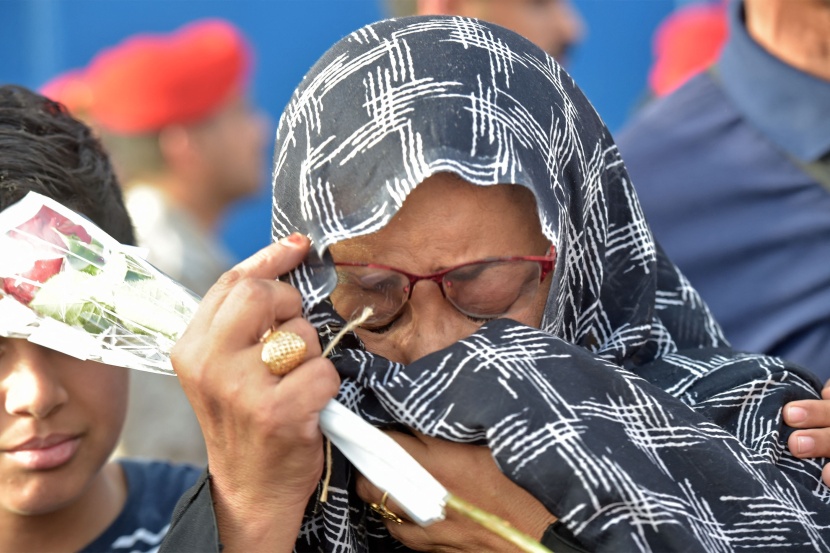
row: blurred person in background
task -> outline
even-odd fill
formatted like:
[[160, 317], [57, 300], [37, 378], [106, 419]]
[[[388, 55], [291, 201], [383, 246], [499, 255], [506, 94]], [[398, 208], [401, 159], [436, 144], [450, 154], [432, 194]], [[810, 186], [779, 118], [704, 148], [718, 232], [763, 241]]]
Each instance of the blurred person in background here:
[[128, 200], [128, 207], [136, 220], [139, 244], [149, 248], [149, 261], [201, 296], [221, 273], [234, 263], [216, 236], [217, 227], [230, 204], [257, 193], [263, 181], [265, 130], [263, 117], [250, 106], [247, 96], [248, 74], [252, 56], [243, 35], [227, 21], [203, 20], [183, 27], [168, 35], [138, 34], [98, 54], [88, 66], [85, 78], [93, 96], [89, 111], [116, 163]]
[[[201, 296], [234, 261], [216, 234], [224, 214], [234, 202], [256, 194], [264, 180], [265, 119], [250, 105], [247, 94], [251, 55], [249, 45], [238, 29], [226, 21], [213, 19], [194, 22], [166, 35], [138, 34], [96, 55], [82, 75], [92, 95], [87, 111], [112, 157], [124, 188], [127, 207], [134, 221], [139, 245], [148, 248], [148, 261]], [[196, 420], [177, 380], [139, 371], [134, 375], [130, 396], [130, 407], [120, 453], [204, 464], [206, 460], [203, 440]]]
[[582, 39], [585, 31], [582, 19], [570, 0], [385, 0], [387, 12], [394, 17], [413, 15], [455, 15], [476, 18], [502, 26], [522, 35], [541, 48], [561, 63], [566, 63], [570, 49]]
[[[666, 97], [649, 105], [618, 135], [618, 143], [655, 236], [708, 303], [734, 347], [776, 355], [803, 365], [825, 380], [830, 378], [830, 125], [830, 0], [746, 0], [729, 5], [729, 38], [716, 64]], [[788, 446], [798, 456], [830, 454], [830, 433], [815, 428], [830, 424], [828, 401], [791, 403], [783, 412], [789, 425], [802, 429], [791, 436]], [[830, 400], [830, 388], [825, 387], [823, 397]]]

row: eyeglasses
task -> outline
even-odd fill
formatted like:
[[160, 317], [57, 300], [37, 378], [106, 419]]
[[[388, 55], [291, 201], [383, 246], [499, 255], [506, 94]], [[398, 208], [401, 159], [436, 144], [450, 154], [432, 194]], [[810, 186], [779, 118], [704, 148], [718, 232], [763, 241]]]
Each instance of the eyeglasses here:
[[491, 258], [466, 263], [427, 275], [415, 275], [395, 268], [377, 264], [341, 262], [335, 264], [337, 275], [337, 286], [330, 297], [334, 308], [340, 316], [347, 320], [357, 315], [367, 306], [372, 308], [373, 314], [362, 326], [369, 330], [378, 329], [392, 322], [409, 300], [416, 283], [426, 279], [438, 284], [443, 296], [459, 311], [469, 317], [480, 319], [496, 318], [521, 311], [530, 305], [540, 284], [553, 269], [555, 260], [555, 251], [552, 246], [547, 256], [522, 256]]

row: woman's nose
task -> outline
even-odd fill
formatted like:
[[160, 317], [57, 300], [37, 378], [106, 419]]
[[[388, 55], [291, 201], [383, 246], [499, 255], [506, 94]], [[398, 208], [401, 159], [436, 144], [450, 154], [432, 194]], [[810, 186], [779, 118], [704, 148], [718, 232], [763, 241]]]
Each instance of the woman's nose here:
[[68, 400], [68, 392], [63, 386], [59, 377], [60, 368], [51, 365], [47, 351], [40, 346], [21, 340], [15, 340], [18, 344], [4, 355], [4, 362], [9, 363], [8, 370], [3, 378], [2, 387], [5, 396], [4, 405], [7, 413], [18, 416], [29, 416], [38, 419], [46, 419]]
[[414, 286], [410, 299], [411, 327], [399, 345], [399, 351], [405, 358], [405, 363], [409, 363], [447, 347], [475, 332], [478, 326], [458, 311], [443, 295], [437, 282], [421, 281]]

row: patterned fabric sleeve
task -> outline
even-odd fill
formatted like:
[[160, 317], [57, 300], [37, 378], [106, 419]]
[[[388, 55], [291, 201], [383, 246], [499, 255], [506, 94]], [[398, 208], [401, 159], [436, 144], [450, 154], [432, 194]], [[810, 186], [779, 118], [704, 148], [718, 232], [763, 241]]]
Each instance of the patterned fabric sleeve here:
[[[502, 471], [545, 504], [589, 551], [729, 551], [747, 546], [764, 549], [787, 543], [790, 550], [824, 550], [830, 547], [830, 527], [822, 522], [830, 510], [830, 493], [820, 482], [821, 461], [793, 459], [787, 452], [779, 412], [784, 400], [818, 397], [811, 382], [780, 361], [768, 358], [763, 365], [751, 356], [700, 352], [706, 360], [719, 359], [724, 371], [714, 368], [682, 394], [690, 404], [698, 394], [707, 399], [691, 409], [683, 402], [632, 373], [544, 332], [507, 320], [495, 320], [469, 338], [405, 367], [361, 352], [346, 350], [336, 365], [372, 392], [353, 405], [369, 420], [399, 422], [424, 433], [454, 441], [488, 445]], [[669, 358], [654, 370], [668, 374], [672, 369]]]
[[171, 526], [160, 547], [159, 553], [220, 553], [222, 550], [210, 487], [210, 475], [206, 469], [195, 484], [181, 496], [171, 517]]

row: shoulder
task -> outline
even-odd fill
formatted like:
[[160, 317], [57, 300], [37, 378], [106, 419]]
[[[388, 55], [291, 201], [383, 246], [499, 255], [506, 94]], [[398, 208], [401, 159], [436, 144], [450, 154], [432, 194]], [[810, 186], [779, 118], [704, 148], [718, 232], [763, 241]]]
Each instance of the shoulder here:
[[121, 516], [131, 526], [162, 529], [168, 525], [174, 509], [180, 497], [199, 479], [202, 469], [191, 465], [169, 463], [156, 461], [120, 460], [127, 483], [127, 502]]
[[661, 163], [666, 155], [675, 161], [694, 158], [696, 150], [707, 151], [713, 142], [724, 138], [741, 117], [710, 73], [702, 73], [692, 78], [677, 90], [667, 96], [653, 100], [638, 110], [616, 135], [615, 139], [627, 166], [636, 165], [652, 166], [655, 162]]
[[704, 111], [710, 110], [714, 107], [720, 107], [723, 103], [728, 102], [728, 98], [711, 74], [706, 71], [693, 77], [675, 91], [667, 95], [653, 99], [645, 104], [634, 112], [629, 120], [617, 134], [618, 142], [628, 142], [638, 137], [641, 130], [650, 127], [655, 127], [669, 129], [680, 123], [689, 122], [689, 117]]
[[110, 527], [93, 543], [83, 551], [110, 552], [128, 551], [133, 552], [155, 551], [169, 528], [173, 511], [178, 500], [198, 479], [203, 469], [190, 465], [153, 461], [119, 460], [127, 482], [128, 496], [122, 511]]
[[119, 461], [124, 471], [128, 486], [130, 496], [141, 497], [143, 501], [158, 503], [171, 500], [174, 505], [182, 493], [196, 483], [203, 469], [189, 464], [173, 463], [158, 461], [123, 459]]

